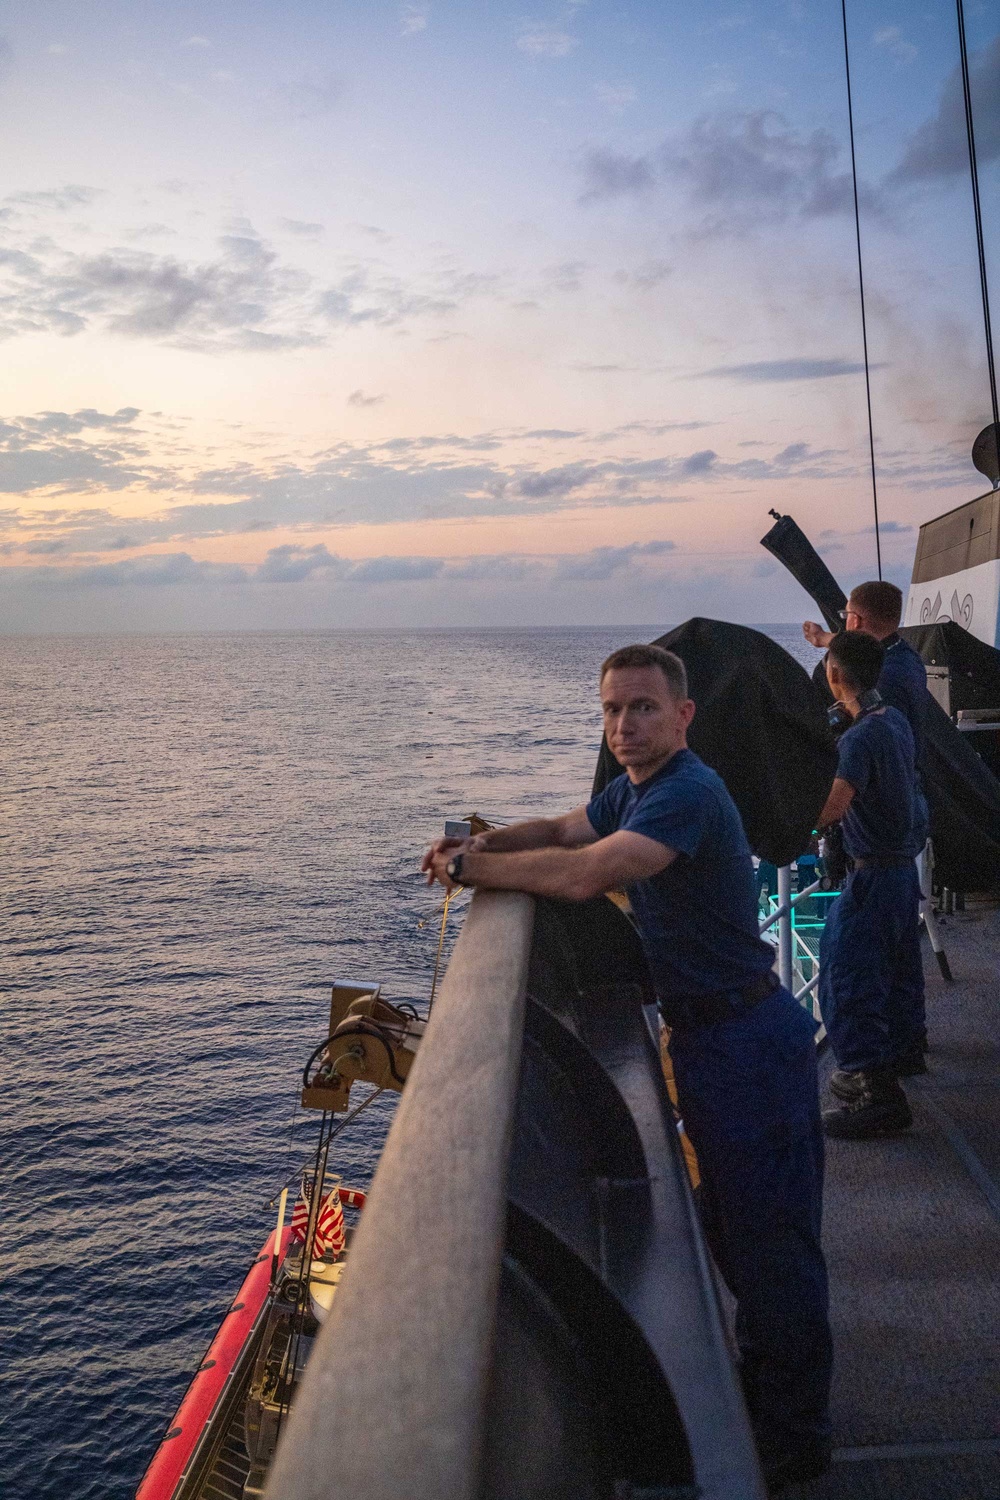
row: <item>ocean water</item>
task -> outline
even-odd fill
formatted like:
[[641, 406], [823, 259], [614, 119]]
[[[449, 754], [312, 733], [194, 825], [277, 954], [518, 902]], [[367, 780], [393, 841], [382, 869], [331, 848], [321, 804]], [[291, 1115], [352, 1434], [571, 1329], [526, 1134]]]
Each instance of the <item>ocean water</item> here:
[[[313, 1147], [319, 1115], [294, 1113], [301, 1064], [323, 1036], [327, 987], [336, 976], [379, 979], [389, 999], [426, 1001], [438, 935], [437, 901], [418, 873], [419, 854], [447, 818], [474, 810], [503, 818], [563, 810], [587, 797], [600, 738], [594, 668], [615, 645], [660, 633], [649, 628], [0, 639], [3, 727], [0, 1121], [2, 1307], [0, 1311], [0, 1492], [11, 1500], [128, 1500], [222, 1314], [274, 1220], [265, 1203]], [[384, 1095], [343, 1138], [333, 1166], [350, 1185], [367, 1185], [396, 1102]], [[763, 627], [811, 668], [816, 656], [795, 626]]]

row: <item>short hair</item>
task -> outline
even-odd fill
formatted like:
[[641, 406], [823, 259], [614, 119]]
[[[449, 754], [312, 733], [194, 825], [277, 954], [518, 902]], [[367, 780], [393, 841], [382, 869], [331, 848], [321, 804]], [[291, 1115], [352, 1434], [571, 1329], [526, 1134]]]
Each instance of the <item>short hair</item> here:
[[858, 611], [878, 623], [898, 627], [902, 616], [903, 597], [901, 590], [895, 585], [886, 581], [869, 581], [861, 584], [852, 589], [848, 604], [857, 605]]
[[600, 676], [601, 683], [608, 671], [621, 669], [656, 668], [663, 673], [672, 697], [685, 701], [688, 696], [687, 673], [683, 662], [676, 654], [656, 645], [634, 644], [616, 650], [602, 664]]
[[840, 669], [848, 685], [860, 693], [875, 688], [881, 673], [885, 652], [884, 645], [874, 637], [862, 631], [841, 631], [831, 639], [828, 649], [828, 655]]

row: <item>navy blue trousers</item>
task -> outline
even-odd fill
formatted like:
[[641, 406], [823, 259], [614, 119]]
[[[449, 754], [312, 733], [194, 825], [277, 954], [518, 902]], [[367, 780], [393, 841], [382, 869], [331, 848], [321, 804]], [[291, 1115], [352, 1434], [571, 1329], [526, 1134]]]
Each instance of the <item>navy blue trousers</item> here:
[[899, 867], [857, 869], [849, 875], [841, 895], [833, 904], [821, 935], [819, 996], [821, 1012], [837, 1064], [847, 1071], [879, 1069], [888, 1065], [919, 1037], [925, 1025], [924, 986], [919, 927], [920, 884], [914, 863]]
[[670, 1048], [683, 1123], [697, 1152], [701, 1174], [700, 1206], [705, 1232], [715, 1261], [736, 1302], [736, 1336], [742, 1358], [744, 1386], [758, 1439], [766, 1447], [780, 1448], [803, 1437], [828, 1434], [828, 1403], [832, 1361], [826, 1268], [820, 1242], [823, 1168], [823, 1139], [819, 1109], [813, 1021], [785, 989], [777, 989], [745, 1016], [711, 1026], [673, 1029]]

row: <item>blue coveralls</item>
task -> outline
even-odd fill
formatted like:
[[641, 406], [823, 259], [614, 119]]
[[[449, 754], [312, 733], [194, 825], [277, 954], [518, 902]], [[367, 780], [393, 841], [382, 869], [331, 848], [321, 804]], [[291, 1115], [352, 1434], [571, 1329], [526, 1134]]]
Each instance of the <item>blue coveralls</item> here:
[[[672, 1028], [670, 1048], [683, 1123], [697, 1153], [701, 1175], [700, 1207], [711, 1252], [737, 1303], [736, 1330], [751, 1417], [762, 1449], [779, 1453], [828, 1431], [828, 1403], [832, 1358], [826, 1270], [820, 1242], [823, 1154], [812, 1018], [775, 982], [767, 994], [774, 952], [759, 939], [752, 859], [739, 814], [722, 780], [688, 749], [677, 752], [662, 770], [637, 786], [622, 774], [588, 805], [587, 816], [600, 837], [627, 828], [675, 850], [678, 857], [660, 874], [630, 886], [628, 893], [665, 1020]], [[699, 1003], [709, 1020], [699, 1020]]]
[[926, 668], [919, 654], [900, 636], [895, 632], [883, 640], [885, 655], [877, 687], [883, 702], [896, 709], [905, 717], [913, 734], [917, 774], [917, 793], [915, 813], [915, 837], [919, 850], [923, 849], [929, 830], [929, 815], [921, 777], [926, 737], [926, 720], [930, 696], [927, 686]]
[[842, 822], [845, 850], [850, 857], [867, 863], [849, 874], [840, 898], [833, 904], [821, 937], [819, 998], [822, 1015], [838, 1066], [846, 1071], [878, 1071], [887, 1067], [919, 1038], [923, 1025], [924, 984], [919, 932], [919, 882], [914, 860], [918, 845], [913, 735], [903, 715], [890, 706], [863, 713], [840, 738], [837, 775], [852, 786], [856, 794]]

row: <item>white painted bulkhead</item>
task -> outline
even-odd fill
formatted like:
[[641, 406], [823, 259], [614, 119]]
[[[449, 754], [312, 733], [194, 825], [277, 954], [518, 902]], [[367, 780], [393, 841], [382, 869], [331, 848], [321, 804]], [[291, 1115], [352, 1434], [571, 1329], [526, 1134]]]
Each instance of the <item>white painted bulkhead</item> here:
[[1000, 647], [1000, 558], [995, 558], [969, 568], [923, 582], [910, 584], [903, 624], [908, 626], [953, 620], [989, 646]]

